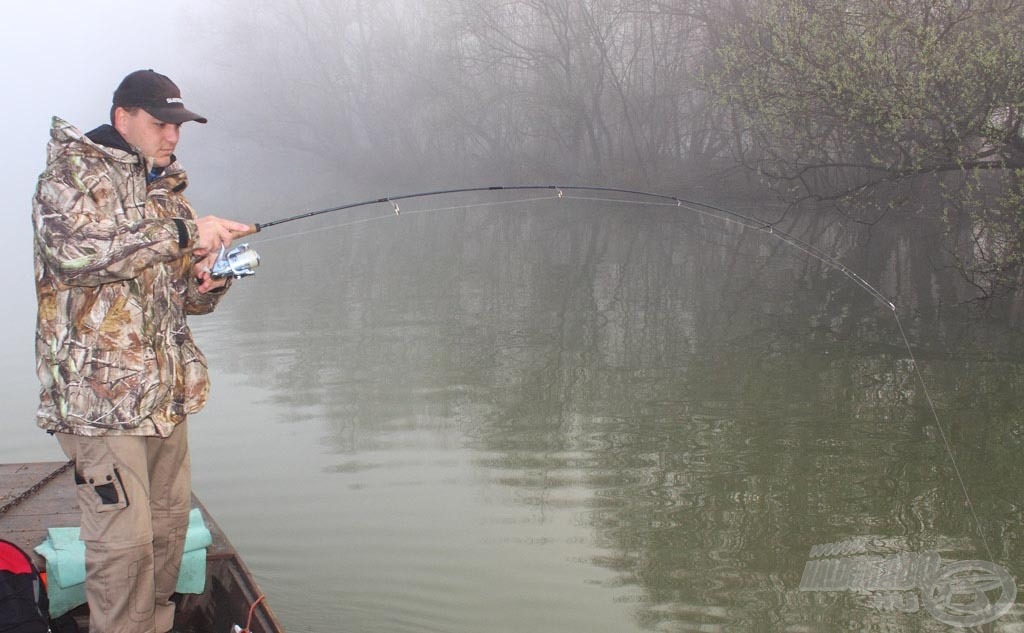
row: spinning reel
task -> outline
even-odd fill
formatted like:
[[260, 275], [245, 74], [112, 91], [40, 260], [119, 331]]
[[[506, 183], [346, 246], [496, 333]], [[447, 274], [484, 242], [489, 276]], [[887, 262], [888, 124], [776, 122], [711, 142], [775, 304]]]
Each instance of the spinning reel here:
[[210, 272], [211, 277], [216, 278], [231, 277], [237, 279], [255, 274], [255, 268], [259, 266], [260, 258], [256, 251], [249, 249], [248, 244], [243, 244], [229, 251], [222, 246], [219, 255]]

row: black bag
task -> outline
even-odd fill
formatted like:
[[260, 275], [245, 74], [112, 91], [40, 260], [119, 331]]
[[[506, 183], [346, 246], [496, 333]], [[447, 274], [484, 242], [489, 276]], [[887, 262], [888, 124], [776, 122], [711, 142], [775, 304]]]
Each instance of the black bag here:
[[49, 603], [44, 585], [39, 572], [29, 556], [19, 546], [0, 538], [0, 633], [49, 633]]

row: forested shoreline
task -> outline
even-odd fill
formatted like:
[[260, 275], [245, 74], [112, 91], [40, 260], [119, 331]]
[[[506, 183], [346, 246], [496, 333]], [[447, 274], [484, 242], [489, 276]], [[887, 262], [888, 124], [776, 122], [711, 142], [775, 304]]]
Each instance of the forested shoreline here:
[[233, 11], [226, 36], [238, 44], [218, 53], [224, 64], [254, 69], [254, 74], [241, 73], [225, 93], [252, 106], [250, 123], [268, 143], [312, 154], [332, 168], [373, 182], [400, 179], [411, 187], [456, 172], [473, 182], [499, 178], [503, 183], [535, 179], [641, 186], [682, 194], [696, 192], [714, 199], [724, 190], [767, 188], [784, 203], [834, 211], [863, 228], [893, 217], [933, 222], [948, 234], [944, 257], [983, 298], [1014, 293], [1022, 286], [1024, 159], [1021, 114], [1024, 103], [1024, 50], [1018, 37], [1024, 22], [1024, 3], [1013, 0], [915, 0], [907, 2], [816, 0], [435, 0], [323, 0], [253, 3], [247, 12]]

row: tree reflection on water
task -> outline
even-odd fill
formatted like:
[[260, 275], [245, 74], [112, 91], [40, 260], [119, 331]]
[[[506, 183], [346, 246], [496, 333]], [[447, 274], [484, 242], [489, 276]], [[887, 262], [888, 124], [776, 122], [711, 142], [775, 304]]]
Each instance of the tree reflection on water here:
[[[568, 509], [599, 551], [588, 562], [614, 572], [614, 586], [634, 586], [638, 626], [660, 630], [824, 630], [870, 620], [886, 630], [933, 630], [941, 626], [926, 614], [881, 610], [865, 592], [800, 592], [800, 580], [812, 547], [865, 536], [879, 554], [936, 551], [947, 561], [988, 557], [891, 311], [835, 270], [768, 235], [680, 212], [563, 201], [550, 205], [402, 218], [319, 236], [318, 246], [294, 252], [268, 245], [260, 282], [274, 288], [279, 301], [231, 307], [245, 317], [250, 337], [274, 338], [274, 348], [238, 360], [274, 388], [274, 398], [298, 412], [316, 406], [334, 450], [352, 455], [386, 445], [389, 420], [410, 418], [408, 393], [415, 393], [421, 417], [455, 426], [489, 483], [511, 488], [543, 518], [544, 508]], [[934, 270], [909, 236], [872, 236], [867, 247], [816, 217], [790, 229], [843, 260], [894, 299], [996, 562], [1017, 578], [1024, 574], [1017, 486], [1022, 473], [1022, 373], [1012, 328], [953, 301], [963, 292], [955, 278]]]

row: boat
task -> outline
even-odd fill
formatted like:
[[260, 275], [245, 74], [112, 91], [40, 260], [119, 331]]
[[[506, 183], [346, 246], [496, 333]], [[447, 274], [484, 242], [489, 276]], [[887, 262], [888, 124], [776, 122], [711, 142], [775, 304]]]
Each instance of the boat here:
[[[283, 633], [283, 628], [271, 609], [250, 571], [223, 531], [193, 493], [193, 507], [199, 509], [213, 540], [206, 553], [206, 581], [203, 593], [175, 595], [177, 602], [175, 631], [191, 633], [236, 633], [247, 630], [252, 633]], [[74, 484], [72, 462], [33, 462], [25, 463], [0, 464], [0, 537], [15, 543], [28, 553], [41, 571], [45, 571], [45, 559], [33, 550], [46, 539], [48, 527], [77, 527], [80, 523], [80, 514]], [[82, 633], [88, 633], [88, 606], [83, 604], [69, 612]]]

